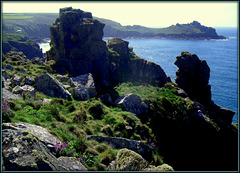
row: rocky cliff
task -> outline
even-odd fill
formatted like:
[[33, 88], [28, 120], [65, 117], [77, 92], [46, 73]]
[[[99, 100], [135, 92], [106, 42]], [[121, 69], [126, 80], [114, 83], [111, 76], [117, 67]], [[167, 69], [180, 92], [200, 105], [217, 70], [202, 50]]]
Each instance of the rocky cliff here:
[[69, 73], [74, 76], [80, 75], [88, 73], [92, 73], [96, 83], [106, 85], [109, 83], [107, 65], [108, 63], [106, 53], [107, 55], [107, 51], [106, 44], [102, 39], [103, 35], [103, 30], [104, 24], [101, 22], [92, 18], [92, 13], [84, 12], [80, 10], [72, 9], [71, 7], [69, 8], [60, 9], [60, 13], [54, 24], [50, 27], [51, 43], [50, 42], [51, 48], [47, 53], [47, 60], [53, 60], [56, 62], [55, 67], [56, 71], [61, 74]]
[[125, 82], [146, 83], [161, 86], [170, 80], [160, 66], [154, 63], [146, 61], [135, 55], [131, 48], [128, 47], [128, 42], [118, 38], [110, 39], [107, 44], [102, 40], [104, 24], [101, 22], [92, 18], [92, 14], [78, 10], [69, 8], [60, 9], [60, 13], [54, 24], [50, 27], [51, 41], [51, 49], [47, 53], [47, 61], [54, 60], [55, 62], [54, 68], [59, 74], [64, 74], [68, 73], [74, 76], [80, 75], [88, 73], [92, 73], [97, 88], [103, 88], [107, 86], [115, 86], [120, 83]]
[[235, 113], [235, 112], [232, 111], [221, 107], [221, 106], [215, 104], [211, 99], [211, 87], [209, 84], [210, 73], [210, 69], [206, 61], [204, 60], [199, 59], [197, 55], [189, 53], [190, 52], [181, 52], [181, 55], [176, 57], [176, 60], [174, 64], [179, 68], [176, 73], [176, 77], [175, 80], [179, 87], [183, 89], [187, 94], [190, 98], [192, 100], [194, 100], [202, 104], [206, 109], [206, 110], [211, 117], [224, 126], [226, 125], [228, 126], [232, 123], [232, 119]]
[[[70, 68], [74, 72], [83, 73], [94, 67], [94, 63], [98, 63], [96, 67], [98, 71], [92, 69], [92, 73], [71, 77], [69, 73], [65, 76], [54, 73], [52, 68], [53, 60], [43, 63], [38, 57], [30, 60], [21, 52], [10, 52], [3, 56], [2, 77], [3, 91], [2, 120], [3, 138], [2, 142], [3, 150], [2, 154], [3, 158], [2, 170], [8, 171], [45, 170], [65, 171], [88, 170], [101, 171], [105, 170], [114, 171], [168, 171], [172, 170], [183, 171], [238, 171], [238, 127], [231, 124], [232, 112], [215, 104], [211, 100], [211, 93], [209, 83], [210, 69], [205, 61], [199, 59], [196, 55], [183, 51], [175, 63], [179, 68], [176, 79], [176, 83], [169, 82], [168, 78], [160, 66], [142, 59], [133, 53], [133, 49], [128, 47], [128, 43], [120, 38], [110, 39], [104, 48], [100, 46], [98, 51], [90, 49], [93, 44], [104, 43], [95, 37], [94, 22], [90, 14], [70, 8], [60, 10], [60, 17], [52, 27], [53, 47], [49, 53], [56, 62], [55, 71], [66, 73]], [[99, 84], [112, 86], [103, 88], [109, 93], [103, 96], [97, 94], [95, 78]], [[75, 45], [69, 39], [82, 37], [75, 44], [83, 43], [85, 49], [79, 45], [73, 48], [67, 44]], [[80, 58], [75, 61], [81, 63], [76, 67], [72, 64], [67, 64], [68, 60], [74, 62], [73, 54]], [[71, 24], [82, 32], [73, 33], [74, 28], [69, 28], [62, 23]], [[103, 52], [102, 48], [105, 52], [102, 57], [91, 57], [97, 52]], [[69, 38], [69, 32], [63, 32], [64, 28], [71, 31], [71, 35], [78, 36]], [[106, 73], [106, 78], [102, 77], [100, 72]], [[106, 64], [99, 63], [103, 59]], [[90, 35], [80, 35], [86, 32]], [[86, 56], [90, 59], [80, 59]], [[65, 64], [58, 63], [64, 60]], [[83, 72], [77, 67], [82, 67]], [[78, 51], [74, 54], [73, 49]], [[104, 79], [108, 79], [106, 84]], [[86, 23], [89, 20], [93, 22]], [[81, 64], [85, 62], [85, 66]]]
[[107, 45], [109, 52], [108, 56], [109, 60], [109, 72], [110, 78], [112, 85], [116, 85], [120, 83], [127, 82], [132, 82], [138, 84], [146, 83], [149, 84], [157, 86], [163, 86], [165, 83], [170, 81], [170, 79], [165, 73], [161, 67], [153, 62], [147, 61], [137, 56], [133, 51], [133, 49], [128, 47], [129, 42], [125, 41], [118, 37], [117, 38], [109, 39]]

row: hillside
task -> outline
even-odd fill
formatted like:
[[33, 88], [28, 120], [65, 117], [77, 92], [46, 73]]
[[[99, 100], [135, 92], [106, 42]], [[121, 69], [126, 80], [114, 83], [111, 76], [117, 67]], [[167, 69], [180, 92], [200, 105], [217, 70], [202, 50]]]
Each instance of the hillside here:
[[58, 15], [55, 13], [4, 13], [3, 16], [2, 24], [3, 32], [6, 33], [18, 33], [27, 35], [29, 37], [34, 40], [38, 42], [43, 40], [45, 38], [50, 38], [50, 34], [49, 29], [54, 20]]
[[39, 46], [36, 42], [30, 39], [30, 38], [23, 34], [13, 33], [3, 33], [2, 42], [2, 52], [5, 54], [10, 51], [21, 51], [30, 59], [37, 57], [42, 58], [43, 58], [43, 54], [42, 51]]
[[[192, 23], [179, 25], [181, 24], [172, 25], [166, 28], [149, 28], [142, 26], [138, 25], [128, 26], [122, 26], [121, 24], [111, 20], [96, 17], [92, 17], [101, 21], [106, 24], [104, 30], [104, 37], [118, 37], [127, 38], [131, 37], [136, 38], [148, 38], [171, 39], [222, 39], [226, 38], [222, 36], [218, 36], [214, 28], [204, 26], [194, 20]], [[39, 42], [46, 38], [50, 38], [50, 34], [49, 29], [52, 24], [57, 17], [57, 13], [3, 13], [3, 32], [12, 33], [20, 33], [28, 35], [32, 39]]]

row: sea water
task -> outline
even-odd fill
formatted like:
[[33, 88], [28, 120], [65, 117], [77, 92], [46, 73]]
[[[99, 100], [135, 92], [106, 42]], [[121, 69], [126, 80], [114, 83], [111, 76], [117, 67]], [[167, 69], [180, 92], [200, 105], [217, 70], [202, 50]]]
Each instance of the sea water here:
[[[129, 46], [133, 47], [133, 51], [140, 57], [153, 62], [160, 65], [167, 75], [170, 76], [171, 80], [174, 81], [176, 75], [177, 67], [174, 63], [176, 59], [176, 56], [181, 55], [181, 51], [187, 51], [193, 54], [195, 54], [201, 59], [206, 60], [211, 70], [209, 83], [211, 86], [212, 96], [212, 100], [217, 104], [225, 108], [227, 108], [236, 112], [233, 118], [233, 123], [238, 123], [238, 37], [237, 28], [216, 28], [218, 35], [222, 35], [228, 38], [227, 39], [221, 40], [179, 40], [157, 39], [123, 39], [129, 41]], [[40, 44], [40, 47], [44, 50], [49, 50], [49, 44]]]

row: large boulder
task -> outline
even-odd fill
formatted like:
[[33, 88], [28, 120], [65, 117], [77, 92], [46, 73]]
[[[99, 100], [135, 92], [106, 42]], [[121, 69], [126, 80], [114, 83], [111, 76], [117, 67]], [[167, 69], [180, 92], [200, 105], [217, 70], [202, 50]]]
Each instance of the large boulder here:
[[27, 131], [20, 131], [13, 128], [9, 128], [7, 129], [3, 129], [2, 134], [2, 154], [3, 166], [3, 170], [8, 171], [65, 171], [69, 170], [67, 169], [60, 164], [58, 160], [54, 157], [46, 147], [46, 146], [33, 135]]
[[123, 110], [131, 112], [137, 115], [142, 114], [148, 107], [148, 105], [144, 103], [138, 95], [134, 94], [126, 94], [128, 95], [124, 95], [118, 98], [118, 99], [113, 103], [117, 106], [123, 109]]
[[97, 85], [107, 86], [109, 81], [108, 76], [108, 68], [107, 70], [108, 61], [106, 56], [107, 52], [106, 43], [102, 40], [103, 34], [103, 29], [105, 24], [99, 21], [92, 18], [92, 14], [88, 12], [85, 12], [79, 9], [73, 9], [70, 7], [66, 8], [60, 9], [60, 13], [54, 24], [50, 27], [51, 43], [52, 48], [47, 53], [47, 61], [54, 60], [56, 63], [53, 68], [59, 73], [62, 74], [69, 73], [73, 76], [77, 76], [89, 73], [92, 73], [95, 81]]
[[59, 82], [53, 77], [50, 75], [46, 73], [44, 74], [39, 76], [35, 78], [35, 84], [37, 88], [38, 91], [43, 92], [43, 93], [51, 96], [52, 97], [56, 97], [66, 99], [70, 98], [71, 94], [65, 89], [64, 89], [63, 85]]
[[133, 151], [132, 151], [125, 148], [123, 149], [121, 149], [117, 154], [116, 160], [112, 161], [108, 167], [107, 170], [110, 171], [174, 171], [172, 167], [166, 164], [161, 165], [157, 167], [151, 165], [141, 156]]
[[3, 127], [2, 134], [2, 162], [3, 160], [2, 169], [5, 171], [86, 171], [87, 169], [79, 162], [74, 158], [63, 157], [57, 158], [52, 154], [51, 149], [54, 148], [53, 144], [56, 144], [56, 138], [52, 135], [45, 129], [41, 127], [25, 123], [4, 123], [2, 127]]
[[75, 86], [75, 88], [79, 88], [81, 90], [82, 88], [87, 89], [88, 92], [90, 97], [94, 97], [96, 95], [96, 91], [95, 84], [93, 77], [91, 73], [87, 73], [89, 74], [80, 75], [76, 77], [71, 77], [69, 81], [73, 81], [71, 83], [71, 85]]
[[29, 123], [20, 122], [18, 123], [4, 123], [2, 127], [4, 128], [2, 129], [13, 129], [17, 131], [27, 131], [31, 133], [33, 135], [38, 138], [38, 140], [42, 142], [50, 151], [54, 151], [54, 146], [56, 143], [57, 138], [56, 138], [51, 134], [44, 128], [40, 126], [28, 124]]

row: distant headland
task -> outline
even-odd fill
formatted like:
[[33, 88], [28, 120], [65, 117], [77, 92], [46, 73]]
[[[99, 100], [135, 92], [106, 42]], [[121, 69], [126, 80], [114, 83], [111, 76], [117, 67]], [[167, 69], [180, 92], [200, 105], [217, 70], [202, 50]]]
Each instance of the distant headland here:
[[[110, 37], [133, 38], [144, 38], [167, 39], [192, 40], [199, 40], [222, 39], [227, 39], [223, 36], [219, 36], [214, 28], [201, 25], [198, 21], [194, 21], [188, 24], [180, 24], [172, 25], [168, 27], [164, 28], [150, 28], [138, 25], [129, 26], [122, 26], [120, 23], [110, 20], [96, 17], [92, 17], [104, 23], [105, 25], [103, 32], [104, 32], [104, 37]], [[39, 42], [44, 42], [44, 39], [50, 38], [49, 29], [53, 22], [54, 22], [58, 15], [57, 13], [15, 13], [14, 15], [7, 13], [3, 13], [3, 32], [13, 34], [23, 34], [27, 36], [33, 40]]]

